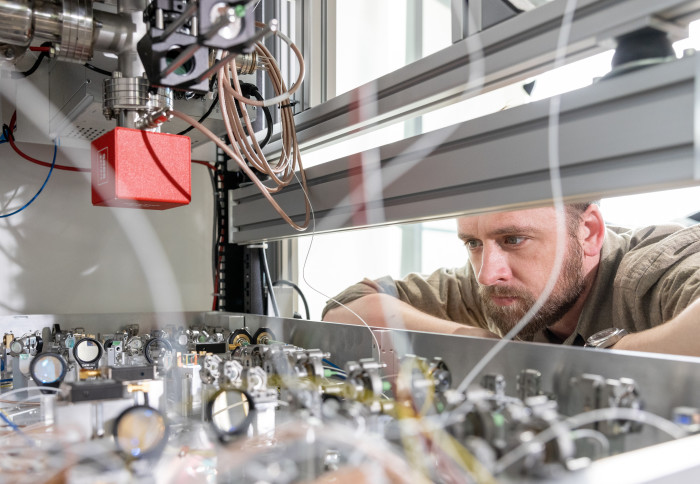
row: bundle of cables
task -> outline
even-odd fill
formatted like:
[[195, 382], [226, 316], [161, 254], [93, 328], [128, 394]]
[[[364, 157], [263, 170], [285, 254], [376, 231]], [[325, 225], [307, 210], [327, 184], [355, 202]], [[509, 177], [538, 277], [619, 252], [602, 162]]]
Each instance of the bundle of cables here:
[[[282, 218], [296, 230], [303, 231], [308, 227], [310, 219], [310, 206], [306, 178], [304, 173], [299, 150], [291, 107], [290, 98], [301, 85], [304, 75], [304, 63], [301, 53], [294, 43], [285, 35], [278, 31], [274, 34], [282, 39], [296, 55], [299, 63], [299, 75], [293, 86], [287, 89], [276, 61], [268, 49], [260, 41], [256, 45], [256, 53], [263, 61], [275, 92], [275, 97], [267, 100], [252, 99], [244, 95], [238, 78], [235, 56], [221, 66], [217, 75], [218, 99], [231, 146], [226, 145], [223, 141], [203, 125], [184, 113], [171, 111], [174, 116], [190, 124], [203, 133], [225, 152], [258, 187]], [[281, 115], [281, 132], [283, 148], [279, 159], [273, 164], [267, 160], [256, 138], [246, 109], [246, 105], [263, 108], [279, 104]], [[271, 196], [291, 183], [298, 168], [300, 175], [300, 179], [305, 201], [305, 221], [301, 224], [295, 223]], [[268, 176], [274, 186], [266, 186], [256, 175], [251, 167]], [[263, 23], [257, 27], [264, 27]]]

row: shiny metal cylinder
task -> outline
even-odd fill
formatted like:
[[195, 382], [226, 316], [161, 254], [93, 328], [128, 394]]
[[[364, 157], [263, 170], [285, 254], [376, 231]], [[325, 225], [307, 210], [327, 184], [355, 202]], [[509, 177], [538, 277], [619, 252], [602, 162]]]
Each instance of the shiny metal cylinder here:
[[142, 77], [144, 73], [144, 68], [137, 51], [124, 51], [119, 54], [118, 63], [119, 69], [124, 77]]
[[197, 37], [199, 34], [199, 24], [198, 17], [194, 15], [191, 19], [190, 24], [191, 26], [190, 31], [190, 35]]
[[134, 35], [133, 30], [133, 26], [129, 17], [101, 11], [94, 11], [94, 20], [101, 26], [95, 29], [94, 44], [94, 50], [117, 54], [130, 47]]
[[57, 43], [61, 42], [62, 26], [62, 20], [61, 18], [62, 10], [61, 6], [50, 1], [42, 2], [37, 0], [34, 10], [34, 38], [39, 39], [46, 40]]
[[92, 0], [63, 0], [63, 18], [61, 34], [61, 42], [57, 47], [56, 52], [57, 58], [78, 63], [83, 63], [91, 59], [93, 50], [93, 23]]
[[31, 42], [32, 38], [33, 1], [29, 0], [0, 0], [0, 43], [26, 46]]
[[147, 0], [118, 0], [118, 9], [119, 13], [143, 12], [147, 5]]
[[108, 112], [115, 113], [124, 110], [146, 110], [149, 106], [150, 97], [148, 92], [149, 86], [148, 80], [143, 77], [112, 77], [114, 78], [104, 80], [104, 105], [105, 115], [107, 116]]
[[164, 28], [164, 13], [162, 9], [158, 8], [156, 9], [155, 10], [155, 27], [158, 29], [163, 30]]
[[148, 105], [149, 110], [154, 111], [159, 110], [163, 110], [167, 111], [173, 109], [173, 94], [171, 88], [158, 88], [156, 93], [151, 93]]
[[244, 75], [253, 74], [258, 66], [257, 59], [257, 52], [250, 52], [252, 53], [243, 54], [236, 56], [236, 66], [238, 74]]
[[123, 110], [119, 112], [117, 121], [117, 125], [120, 127], [130, 128], [133, 129], [137, 129], [137, 123], [139, 119], [139, 114], [137, 111], [127, 110]]

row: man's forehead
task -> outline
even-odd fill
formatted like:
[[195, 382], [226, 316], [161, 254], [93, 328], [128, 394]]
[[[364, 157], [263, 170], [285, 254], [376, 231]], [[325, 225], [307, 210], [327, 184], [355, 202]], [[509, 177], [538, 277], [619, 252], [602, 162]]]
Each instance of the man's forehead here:
[[458, 218], [458, 227], [460, 233], [468, 233], [473, 235], [479, 233], [495, 232], [505, 229], [514, 229], [519, 228], [532, 230], [536, 230], [540, 228], [547, 229], [556, 224], [556, 217], [554, 209], [550, 207], [537, 208], [514, 211], [506, 211], [473, 216], [462, 217]]

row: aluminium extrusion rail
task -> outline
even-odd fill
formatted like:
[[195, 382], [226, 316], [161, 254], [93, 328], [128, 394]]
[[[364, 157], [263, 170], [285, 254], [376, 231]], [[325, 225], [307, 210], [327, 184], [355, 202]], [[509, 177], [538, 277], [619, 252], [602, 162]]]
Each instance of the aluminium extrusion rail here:
[[[296, 115], [295, 120], [300, 147], [307, 150], [334, 143], [363, 132], [427, 112], [527, 78], [551, 69], [555, 58], [562, 17], [568, 0], [555, 0], [529, 12], [525, 12], [373, 81]], [[578, 0], [566, 52], [566, 62], [571, 62], [615, 47], [612, 38], [650, 25], [668, 32], [676, 40], [687, 34], [687, 24], [700, 15], [700, 2], [684, 0]], [[269, 159], [278, 158], [282, 145], [278, 131], [264, 151]], [[361, 109], [364, 103], [372, 103], [372, 109]], [[476, 77], [472, 85], [467, 86], [470, 75]]]
[[[374, 169], [366, 166], [364, 172], [358, 167], [357, 158], [350, 156], [308, 169], [306, 173], [318, 232], [332, 231], [388, 223], [404, 222], [547, 203], [552, 197], [548, 152], [550, 100], [543, 100], [383, 146], [373, 153], [379, 160]], [[695, 151], [695, 80], [700, 54], [605, 80], [561, 96], [558, 128], [559, 160], [564, 198], [568, 200], [591, 199], [643, 190], [688, 186], [700, 180], [700, 168]], [[299, 234], [282, 221], [266, 200], [252, 186], [229, 192], [230, 243], [239, 243], [287, 237]], [[291, 185], [274, 197], [294, 220], [303, 220], [303, 194], [297, 185]]]

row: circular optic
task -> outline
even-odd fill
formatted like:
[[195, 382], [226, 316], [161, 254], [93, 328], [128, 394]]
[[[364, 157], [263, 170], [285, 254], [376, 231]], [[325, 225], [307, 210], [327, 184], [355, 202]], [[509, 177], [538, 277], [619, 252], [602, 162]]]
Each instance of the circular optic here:
[[221, 389], [212, 396], [207, 405], [206, 412], [207, 419], [211, 424], [218, 435], [223, 439], [247, 432], [253, 418], [255, 411], [255, 406], [253, 400], [246, 392], [236, 389]]
[[73, 355], [82, 368], [96, 366], [102, 356], [103, 352], [101, 344], [96, 340], [92, 338], [83, 338], [76, 342], [73, 348]]
[[11, 353], [12, 353], [16, 355], [20, 354], [23, 350], [23, 345], [19, 340], [15, 340], [10, 343], [10, 344], [9, 348]]
[[[192, 74], [195, 68], [195, 62], [194, 57], [192, 57], [186, 61], [172, 73], [178, 76], [186, 76]], [[178, 46], [174, 46], [169, 49], [165, 56], [166, 66], [170, 67], [182, 52], [184, 50]]]
[[273, 332], [268, 328], [262, 327], [257, 330], [253, 336], [253, 341], [257, 344], [269, 344], [277, 340]]
[[237, 329], [231, 333], [228, 338], [228, 344], [229, 346], [233, 345], [235, 348], [246, 345], [250, 345], [252, 341], [252, 337], [248, 331], [244, 329]]
[[139, 458], [149, 455], [159, 454], [164, 447], [168, 436], [168, 426], [162, 414], [155, 409], [147, 406], [134, 406], [126, 410], [116, 419], [113, 433], [117, 448], [125, 454], [133, 458]]
[[32, 360], [30, 367], [30, 373], [33, 379], [38, 385], [49, 386], [58, 386], [65, 376], [67, 369], [67, 364], [64, 358], [57, 353], [41, 353]]
[[149, 364], [153, 364], [167, 368], [171, 367], [172, 360], [173, 348], [169, 341], [161, 338], [151, 338], [146, 344], [144, 350], [144, 355]]

